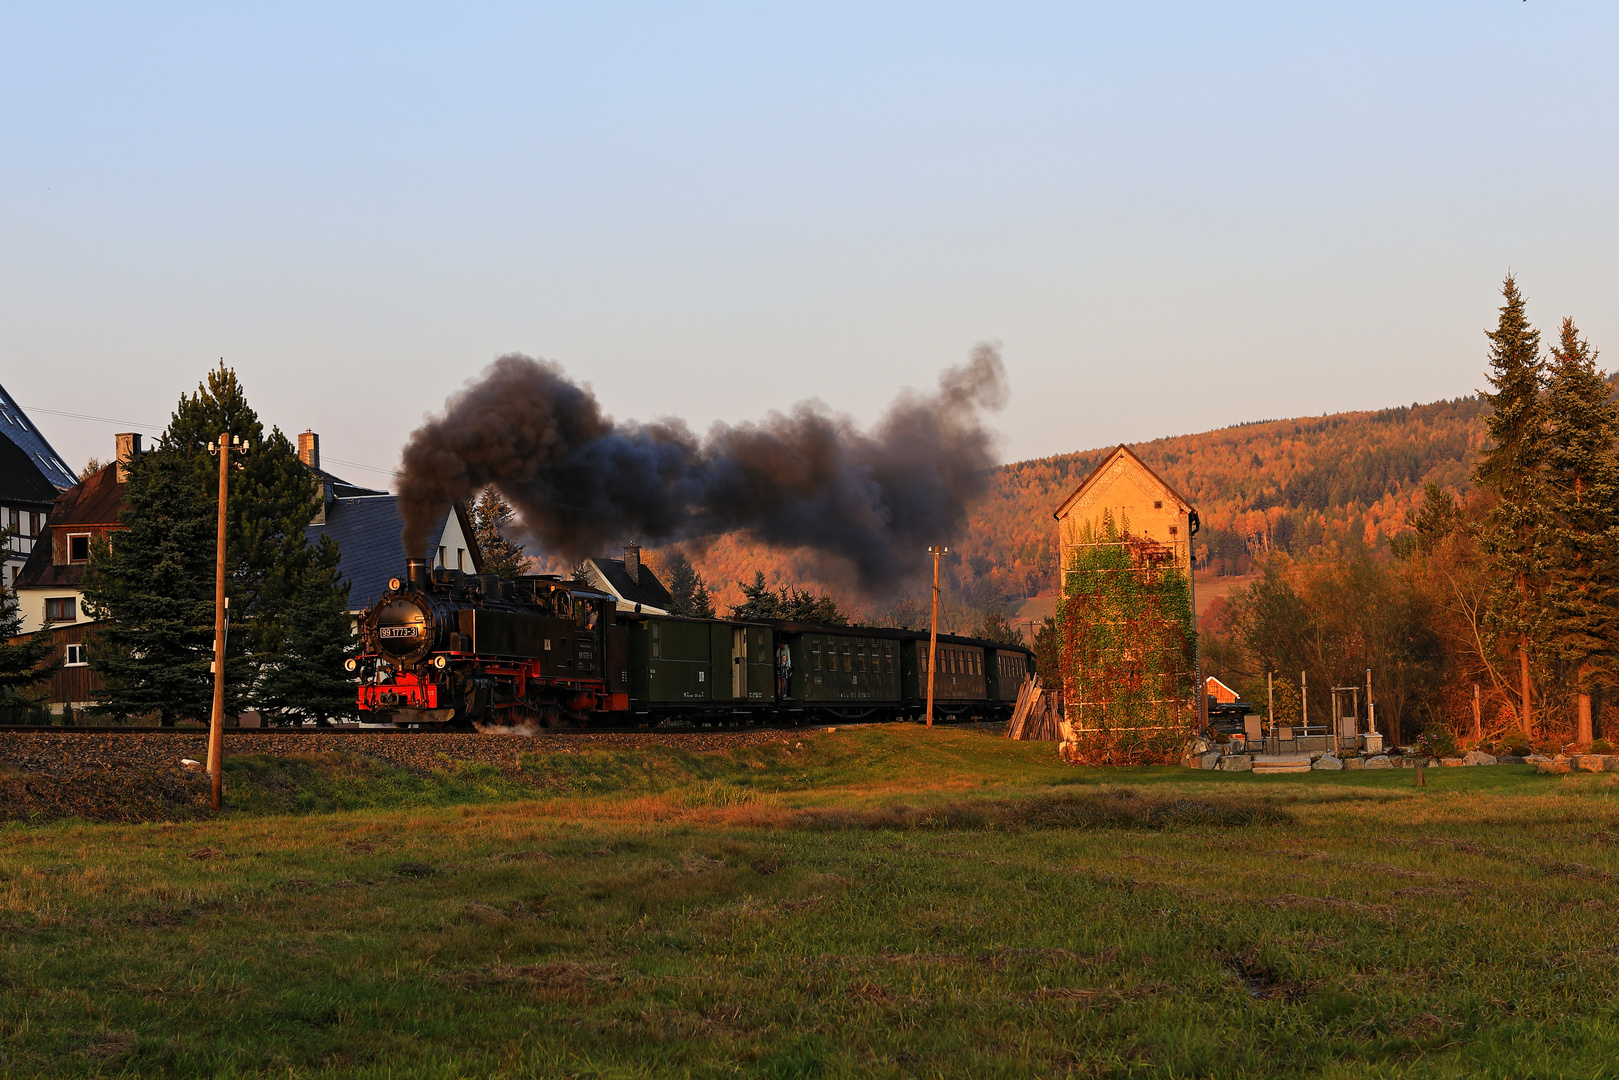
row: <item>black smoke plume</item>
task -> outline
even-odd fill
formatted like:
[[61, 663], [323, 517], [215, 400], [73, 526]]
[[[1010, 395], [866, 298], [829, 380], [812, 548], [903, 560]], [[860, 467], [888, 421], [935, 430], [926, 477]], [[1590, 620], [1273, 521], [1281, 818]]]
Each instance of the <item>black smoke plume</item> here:
[[569, 380], [557, 364], [516, 354], [501, 357], [412, 434], [403, 454], [402, 504], [406, 551], [425, 551], [428, 525], [447, 502], [465, 502], [485, 485], [493, 484], [518, 511], [525, 529], [546, 551], [574, 558], [602, 553], [621, 540], [665, 541], [743, 531], [772, 547], [812, 547], [850, 559], [864, 587], [879, 590], [896, 584], [926, 561], [926, 545], [958, 539], [970, 499], [984, 489], [993, 460], [993, 434], [983, 425], [982, 412], [1001, 408], [1006, 393], [1004, 368], [994, 346], [979, 345], [966, 363], [942, 373], [937, 394], [903, 393], [869, 433], [811, 401], [755, 424], [716, 425], [700, 440], [681, 421], [618, 424], [605, 415], [590, 390]]

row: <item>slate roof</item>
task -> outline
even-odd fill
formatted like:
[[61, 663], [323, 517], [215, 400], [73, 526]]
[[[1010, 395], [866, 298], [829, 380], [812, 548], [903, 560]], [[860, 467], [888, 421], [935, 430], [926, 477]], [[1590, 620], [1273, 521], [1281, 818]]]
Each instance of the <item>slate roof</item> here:
[[[311, 543], [318, 543], [321, 535], [329, 535], [338, 543], [340, 552], [339, 572], [350, 582], [348, 609], [352, 612], [368, 609], [386, 592], [388, 579], [404, 575], [406, 557], [401, 540], [403, 522], [399, 512], [397, 495], [384, 494], [335, 499], [328, 504], [325, 523], [308, 525], [305, 533]], [[445, 511], [430, 530], [427, 546], [418, 555], [430, 559], [438, 547], [451, 510], [447, 505]]]
[[669, 610], [673, 604], [672, 596], [645, 562], [641, 563], [638, 582], [631, 579], [622, 559], [594, 558], [589, 561], [607, 585], [610, 591], [629, 603]]
[[0, 501], [50, 503], [59, 490], [70, 487], [77, 482], [77, 477], [4, 389], [0, 386]]

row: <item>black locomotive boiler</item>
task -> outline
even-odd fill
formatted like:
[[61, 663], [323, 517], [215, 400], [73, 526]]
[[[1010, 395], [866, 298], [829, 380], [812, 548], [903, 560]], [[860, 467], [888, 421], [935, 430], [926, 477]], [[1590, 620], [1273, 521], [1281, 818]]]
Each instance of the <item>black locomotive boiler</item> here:
[[[389, 590], [362, 620], [363, 652], [349, 666], [359, 677], [358, 705], [363, 715], [406, 726], [489, 724], [563, 726], [650, 724], [673, 719], [726, 722], [802, 722], [920, 717], [925, 709], [929, 663], [929, 634], [912, 630], [789, 622], [703, 619], [616, 609], [615, 597], [552, 576], [531, 576], [508, 580], [428, 567], [424, 560], [410, 560], [405, 577], [390, 580]], [[1020, 685], [1033, 671], [1033, 653], [1025, 646], [940, 634], [934, 680], [936, 714], [949, 717], [1009, 715]]]

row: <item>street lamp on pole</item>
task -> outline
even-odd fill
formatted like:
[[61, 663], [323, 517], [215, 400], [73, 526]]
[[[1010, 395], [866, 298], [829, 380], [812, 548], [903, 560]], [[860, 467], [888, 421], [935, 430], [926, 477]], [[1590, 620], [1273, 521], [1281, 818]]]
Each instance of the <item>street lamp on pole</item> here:
[[930, 627], [930, 645], [927, 668], [928, 674], [926, 723], [929, 728], [933, 725], [934, 705], [934, 677], [937, 665], [937, 652], [940, 560], [942, 555], [950, 552], [949, 547], [936, 545], [928, 548], [933, 557], [932, 613]]
[[230, 451], [245, 455], [250, 445], [239, 437], [222, 432], [216, 443], [209, 443], [209, 452], [220, 458], [217, 523], [216, 577], [216, 620], [214, 650], [214, 685], [208, 753], [208, 769], [211, 779], [213, 810], [220, 810], [222, 806], [222, 778], [225, 659], [228, 610], [225, 589], [227, 534], [227, 497]]

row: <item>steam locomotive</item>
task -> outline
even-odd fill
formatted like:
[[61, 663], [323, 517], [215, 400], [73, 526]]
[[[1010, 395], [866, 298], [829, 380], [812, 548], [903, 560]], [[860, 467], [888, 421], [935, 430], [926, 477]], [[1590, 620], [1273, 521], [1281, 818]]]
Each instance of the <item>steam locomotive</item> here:
[[[390, 579], [389, 590], [361, 620], [362, 653], [346, 665], [359, 678], [358, 707], [363, 717], [402, 726], [567, 726], [655, 724], [674, 719], [727, 722], [797, 722], [918, 717], [926, 710], [930, 639], [924, 631], [777, 621], [714, 620], [618, 610], [615, 597], [553, 576], [526, 576], [511, 580], [428, 566], [425, 560], [408, 560], [405, 577]], [[1033, 673], [1033, 653], [1023, 646], [940, 634], [934, 687], [937, 716], [1008, 716], [1023, 680]]]

